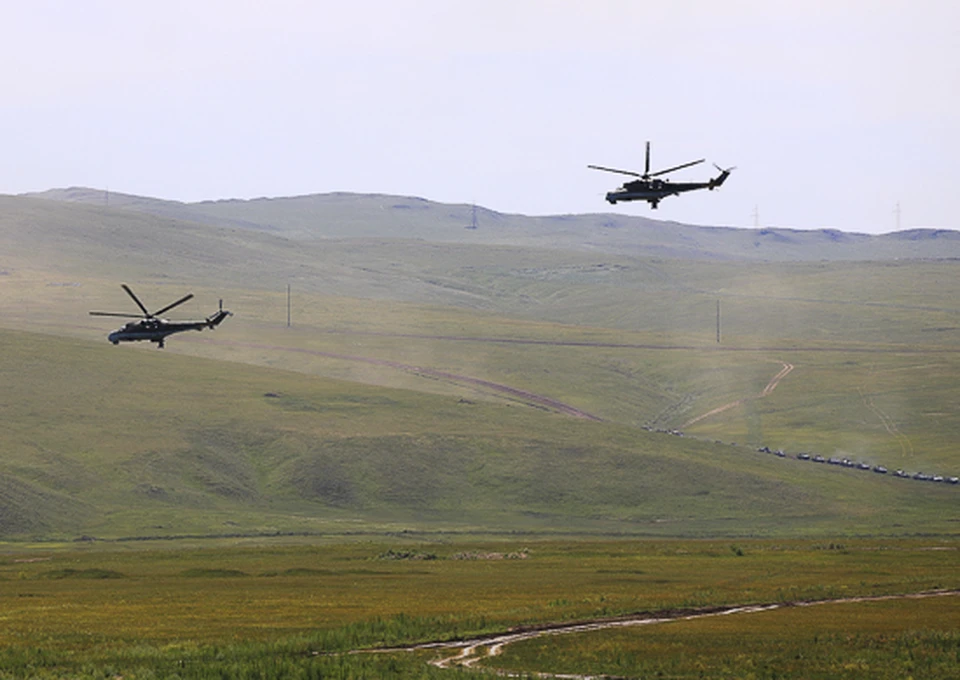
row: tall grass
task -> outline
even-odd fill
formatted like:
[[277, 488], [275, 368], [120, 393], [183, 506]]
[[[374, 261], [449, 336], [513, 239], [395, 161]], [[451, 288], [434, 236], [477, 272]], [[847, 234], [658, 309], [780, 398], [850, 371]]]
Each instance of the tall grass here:
[[[8, 545], [0, 562], [0, 598], [4, 618], [0, 633], [0, 665], [10, 677], [91, 677], [108, 672], [126, 677], [210, 677], [215, 670], [229, 677], [312, 677], [309, 672], [347, 676], [395, 672], [419, 678], [431, 653], [359, 656], [341, 654], [350, 650], [387, 648], [429, 640], [448, 640], [539, 624], [683, 608], [910, 593], [958, 586], [952, 540], [855, 540], [838, 543], [799, 541], [603, 541], [413, 542], [298, 545], [276, 541], [259, 545], [189, 548], [184, 545], [150, 549], [92, 545], [83, 550], [45, 547], [12, 551]], [[893, 635], [916, 630], [924, 650], [939, 638], [928, 636], [956, 618], [947, 598], [935, 598], [901, 610], [890, 603], [871, 603], [865, 611], [879, 613], [862, 635]], [[819, 625], [838, 612], [861, 610], [827, 606], [790, 609], [785, 615], [810, 618], [783, 625], [783, 630], [810, 630], [800, 646], [814, 645], [813, 636], [842, 634], [842, 624]], [[435, 561], [384, 559], [389, 548], [396, 554], [431, 552]], [[602, 636], [575, 646], [569, 654], [607, 644]], [[729, 619], [730, 626], [744, 625], [766, 627], [760, 618]], [[525, 668], [554, 668], [537, 657]], [[526, 559], [496, 559], [510, 553], [527, 555]], [[774, 649], [773, 644], [755, 651], [758, 658]], [[590, 659], [582, 667], [599, 670]]]
[[[515, 404], [379, 388], [263, 368], [7, 331], [0, 334], [6, 402], [0, 438], [4, 492], [10, 507], [0, 528], [5, 536], [72, 539], [335, 533], [410, 530], [586, 531], [700, 535], [951, 532], [956, 488], [894, 479], [758, 454], [754, 447], [650, 432], [614, 422], [592, 422]], [[925, 436], [905, 424], [898, 430], [915, 442], [913, 465], [945, 465], [939, 437]], [[813, 406], [782, 385], [761, 406], [790, 419]], [[736, 381], [748, 392], [760, 392], [772, 365], [765, 363]], [[779, 444], [779, 427], [764, 424], [770, 443]], [[929, 381], [947, 381], [949, 373], [921, 372]], [[741, 439], [737, 416], [731, 416], [729, 436]], [[804, 442], [803, 429], [795, 426], [793, 443]], [[872, 406], [890, 410], [875, 391]], [[853, 405], [850, 419], [871, 412]], [[879, 446], [870, 462], [885, 462]]]
[[538, 639], [509, 645], [501, 656], [483, 663], [487, 666], [533, 672], [605, 674], [621, 677], [730, 678], [916, 678], [946, 679], [955, 677], [960, 647], [960, 596], [889, 602], [848, 603], [786, 609], [583, 634]]

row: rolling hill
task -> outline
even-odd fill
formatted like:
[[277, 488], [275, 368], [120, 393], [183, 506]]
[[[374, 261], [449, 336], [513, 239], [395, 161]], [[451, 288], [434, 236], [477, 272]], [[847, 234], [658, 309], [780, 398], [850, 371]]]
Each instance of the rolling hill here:
[[4, 362], [4, 412], [0, 534], [8, 538], [76, 539], [82, 536], [111, 539], [196, 535], [343, 534], [398, 531], [600, 533], [648, 535], [758, 535], [836, 531], [866, 533], [878, 526], [926, 526], [929, 531], [949, 531], [954, 516], [939, 511], [957, 495], [943, 486], [918, 494], [912, 483], [837, 472], [826, 467], [763, 456], [744, 448], [670, 436], [527, 408], [314, 378], [295, 373], [156, 352], [120, 352], [104, 345], [3, 330], [0, 341]]
[[[960, 488], [799, 461], [792, 455], [801, 450], [913, 471], [957, 475], [960, 416], [953, 407], [960, 366], [956, 232], [924, 231], [881, 236], [698, 227], [616, 215], [522, 217], [478, 209], [478, 229], [469, 229], [471, 206], [448, 206], [412, 198], [344, 194], [187, 204], [80, 189], [0, 198], [0, 404], [0, 537], [50, 539], [243, 534], [280, 532], [513, 531], [680, 535], [747, 535], [956, 533]], [[196, 299], [176, 311], [193, 318], [210, 313], [221, 296], [236, 315], [214, 333], [177, 335], [161, 353], [144, 346], [110, 347], [102, 337], [110, 329], [86, 310], [129, 308], [118, 283], [129, 282], [152, 308], [194, 291]], [[759, 446], [786, 449], [788, 459], [757, 453]], [[286, 285], [292, 286], [292, 326], [287, 326]], [[791, 371], [770, 391], [770, 380], [789, 364]]]
[[[914, 229], [876, 236], [844, 232], [829, 228], [806, 230], [774, 228], [750, 229], [697, 226], [621, 214], [605, 213], [578, 215], [530, 216], [505, 214], [477, 206], [438, 203], [414, 197], [336, 193], [279, 198], [211, 201], [188, 204], [82, 188], [71, 188], [24, 195], [54, 201], [69, 202], [142, 213], [218, 227], [259, 231], [297, 240], [328, 239], [410, 239], [449, 244], [516, 246], [596, 252], [633, 256], [756, 261], [837, 261], [960, 257], [960, 232], [936, 229]], [[478, 228], [472, 230], [474, 209]]]

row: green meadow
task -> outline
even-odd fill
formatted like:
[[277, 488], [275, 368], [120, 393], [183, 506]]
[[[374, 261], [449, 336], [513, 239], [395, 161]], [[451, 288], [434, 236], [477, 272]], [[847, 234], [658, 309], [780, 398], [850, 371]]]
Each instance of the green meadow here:
[[[457, 652], [443, 649], [385, 654], [345, 654], [352, 650], [390, 648], [426, 641], [458, 639], [520, 627], [735, 604], [778, 603], [892, 595], [958, 588], [955, 539], [855, 539], [841, 544], [799, 540], [759, 541], [543, 539], [466, 541], [461, 537], [408, 535], [387, 542], [358, 537], [322, 542], [287, 539], [231, 539], [177, 544], [21, 546], [0, 556], [0, 595], [4, 604], [0, 634], [0, 677], [103, 677], [105, 673], [127, 677], [430, 677], [441, 673], [426, 664]], [[957, 652], [958, 596], [821, 605], [576, 635], [563, 635], [517, 643], [486, 663], [503, 668], [647, 676], [668, 669], [674, 677], [697, 677], [695, 669], [748, 669], [737, 658], [785, 677], [809, 677], [842, 661], [858, 664], [849, 677], [866, 677], [886, 658], [914, 656], [919, 676], [947, 678]]]
[[730, 678], [754, 677], [761, 678], [955, 678], [960, 640], [960, 597], [955, 596], [913, 600], [826, 604], [652, 625], [639, 629], [554, 637], [546, 643], [542, 639], [512, 644], [500, 657], [486, 663], [515, 672], [543, 672], [601, 674], [615, 677]]
[[[0, 197], [0, 677], [441, 677], [457, 672], [428, 664], [450, 650], [347, 654], [578, 620], [736, 605], [830, 600], [955, 590], [960, 488], [948, 479], [960, 475], [958, 264], [949, 235], [858, 236], [703, 229], [611, 216], [528, 218], [483, 213], [478, 233], [463, 229], [461, 208], [393, 197], [348, 197], [184, 204], [112, 195], [110, 207], [82, 189], [48, 197]], [[958, 660], [958, 596], [835, 603], [517, 642], [481, 667], [630, 677], [947, 677]], [[104, 338], [121, 320], [90, 317], [88, 310], [133, 311], [119, 284], [128, 283], [152, 310], [193, 291], [196, 297], [170, 316], [199, 319], [223, 305], [235, 313], [217, 331], [174, 335], [162, 352], [143, 344], [112, 346]], [[798, 453], [848, 460], [867, 469], [801, 460]], [[896, 469], [945, 478], [937, 483], [893, 476]]]
[[[604, 418], [598, 421], [574, 417], [495, 393], [488, 399], [469, 385], [447, 384], [447, 394], [374, 386], [243, 364], [10, 331], [1, 333], [7, 424], [1, 432], [4, 495], [12, 501], [2, 518], [4, 533], [11, 538], [63, 540], [285, 533], [332, 534], [410, 530], [575, 532], [673, 536], [894, 535], [955, 532], [958, 488], [757, 453], [755, 443], [830, 442], [821, 431], [780, 433], [785, 418], [797, 419], [804, 409], [825, 414], [803, 399], [763, 415], [769, 396], [722, 420], [732, 439], [713, 440], [722, 431], [707, 418], [693, 429], [708, 436], [677, 436], [614, 421], [603, 406], [561, 397]], [[949, 466], [942, 435], [925, 439], [902, 426], [913, 447], [905, 457], [897, 437], [886, 434], [881, 422], [860, 436], [884, 443], [868, 451], [848, 447], [862, 459], [891, 465], [923, 459], [925, 469]], [[765, 365], [738, 378], [752, 392], [760, 392], [772, 369]], [[862, 398], [846, 412], [835, 407], [835, 417], [866, 417], [872, 413]], [[745, 436], [759, 421], [765, 438]], [[525, 389], [546, 391], [543, 385], [518, 384]], [[507, 382], [508, 374], [486, 377]]]

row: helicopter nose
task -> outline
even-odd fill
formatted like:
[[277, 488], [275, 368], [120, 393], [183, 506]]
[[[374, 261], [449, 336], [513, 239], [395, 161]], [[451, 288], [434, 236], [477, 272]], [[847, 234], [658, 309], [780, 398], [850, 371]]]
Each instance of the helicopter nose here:
[[112, 332], [107, 337], [108, 341], [114, 344], [118, 344], [119, 340], [119, 334], [116, 332]]

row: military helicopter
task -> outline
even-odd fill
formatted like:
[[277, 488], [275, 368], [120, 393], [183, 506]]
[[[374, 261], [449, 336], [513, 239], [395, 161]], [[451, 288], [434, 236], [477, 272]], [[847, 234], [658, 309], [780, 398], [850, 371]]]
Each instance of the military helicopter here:
[[715, 165], [720, 174], [706, 182], [680, 183], [672, 183], [668, 180], [657, 177], [704, 162], [705, 159], [696, 160], [656, 172], [650, 173], [650, 141], [646, 145], [645, 173], [640, 173], [593, 165], [588, 165], [589, 168], [641, 178], [624, 183], [619, 189], [606, 193], [606, 200], [612, 204], [623, 201], [646, 200], [652, 209], [656, 209], [660, 200], [668, 196], [678, 195], [684, 192], [706, 188], [712, 190], [722, 185], [734, 168], [723, 169]]
[[171, 334], [191, 330], [201, 331], [205, 328], [213, 329], [232, 313], [223, 309], [221, 299], [219, 310], [202, 321], [187, 321], [177, 322], [159, 318], [159, 315], [193, 298], [193, 293], [189, 294], [155, 312], [151, 313], [125, 283], [120, 285], [143, 312], [142, 316], [133, 314], [91, 311], [89, 315], [137, 318], [140, 320], [127, 323], [121, 328], [114, 330], [107, 337], [115, 346], [122, 342], [147, 340], [156, 343], [159, 349], [163, 349], [165, 338]]

